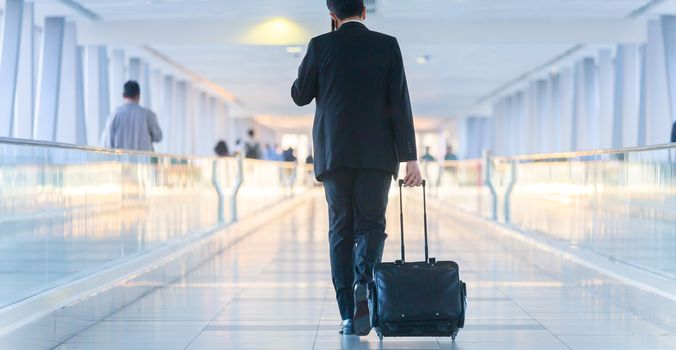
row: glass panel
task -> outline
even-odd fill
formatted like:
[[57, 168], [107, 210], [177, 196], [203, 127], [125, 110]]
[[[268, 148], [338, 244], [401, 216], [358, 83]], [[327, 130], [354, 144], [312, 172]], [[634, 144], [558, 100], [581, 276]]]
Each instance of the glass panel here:
[[491, 198], [488, 190], [483, 184], [483, 166], [481, 160], [470, 160], [466, 161], [422, 162], [421, 171], [430, 185], [429, 188], [430, 197], [437, 197], [444, 205], [453, 206], [465, 211], [486, 217], [490, 217], [491, 213]]
[[517, 161], [517, 180], [512, 199], [512, 223], [526, 229], [541, 232], [616, 260], [672, 278], [676, 278], [676, 147], [668, 149], [644, 150], [627, 152]]
[[[492, 180], [498, 195], [498, 216], [502, 222], [505, 217], [505, 196], [514, 175], [515, 181], [511, 198], [510, 223], [521, 229], [539, 232], [564, 241], [568, 244], [592, 251], [618, 261], [670, 278], [676, 278], [676, 145], [618, 151], [606, 151], [506, 158], [494, 158]], [[486, 217], [490, 217], [490, 196], [482, 181], [481, 161], [476, 160], [442, 162], [441, 176], [433, 193], [445, 204]]]
[[[231, 204], [238, 173], [237, 159], [177, 157], [145, 153], [132, 153], [23, 142], [5, 139], [0, 141], [0, 307], [7, 305], [143, 253], [183, 237], [215, 228], [219, 226], [219, 206], [218, 183], [224, 198], [222, 206], [225, 223], [231, 220]], [[244, 184], [238, 196], [241, 217], [304, 190], [293, 182], [296, 164], [276, 162], [244, 161]]]

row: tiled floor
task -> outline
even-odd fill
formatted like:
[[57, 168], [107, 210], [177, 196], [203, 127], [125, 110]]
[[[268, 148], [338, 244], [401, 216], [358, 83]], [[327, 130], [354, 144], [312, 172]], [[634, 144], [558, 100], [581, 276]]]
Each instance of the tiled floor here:
[[[430, 213], [430, 234], [433, 256], [459, 261], [462, 277], [468, 283], [469, 303], [467, 324], [454, 344], [448, 339], [424, 338], [386, 338], [381, 344], [373, 332], [369, 337], [342, 336], [337, 333], [339, 319], [330, 281], [326, 235], [326, 210], [322, 198], [313, 201], [260, 230], [174, 285], [167, 286], [134, 303], [62, 345], [60, 349], [379, 349], [548, 349], [676, 349], [676, 334], [669, 326], [652, 323], [642, 315], [599, 296], [585, 287], [590, 283], [613, 285], [612, 281], [566, 262], [555, 256], [548, 256], [547, 266], [559, 266], [554, 269], [544, 269], [531, 252], [490, 232], [481, 232], [441, 217], [438, 213]], [[407, 216], [409, 258], [420, 258], [422, 252], [420, 211], [411, 209]], [[391, 234], [387, 244], [386, 260], [394, 259], [399, 249], [396, 206], [392, 205], [389, 219]]]

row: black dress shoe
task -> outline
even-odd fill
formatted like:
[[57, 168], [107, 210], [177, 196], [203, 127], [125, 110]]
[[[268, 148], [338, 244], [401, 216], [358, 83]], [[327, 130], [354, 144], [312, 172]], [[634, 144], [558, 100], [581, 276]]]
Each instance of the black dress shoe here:
[[347, 320], [343, 320], [341, 324], [339, 329], [339, 333], [345, 335], [349, 335], [354, 334], [353, 328], [353, 324], [352, 320], [348, 319]]
[[369, 334], [371, 330], [370, 317], [367, 294], [367, 284], [364, 282], [358, 282], [354, 288], [354, 296], [355, 310], [352, 324], [353, 326], [354, 333], [359, 336], [365, 336]]

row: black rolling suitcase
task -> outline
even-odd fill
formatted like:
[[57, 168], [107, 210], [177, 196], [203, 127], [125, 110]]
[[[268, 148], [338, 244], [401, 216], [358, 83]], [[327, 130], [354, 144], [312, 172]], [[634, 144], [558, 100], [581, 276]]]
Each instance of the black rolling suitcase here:
[[385, 337], [397, 337], [420, 336], [451, 337], [454, 341], [459, 331], [464, 326], [466, 303], [466, 285], [459, 278], [459, 265], [452, 261], [438, 261], [428, 256], [427, 218], [426, 211], [425, 182], [423, 181], [424, 228], [425, 242], [425, 262], [405, 262], [402, 196], [403, 181], [399, 180], [401, 237], [401, 259], [391, 263], [382, 263], [375, 266], [373, 282], [369, 286], [369, 302], [372, 326], [381, 340]]

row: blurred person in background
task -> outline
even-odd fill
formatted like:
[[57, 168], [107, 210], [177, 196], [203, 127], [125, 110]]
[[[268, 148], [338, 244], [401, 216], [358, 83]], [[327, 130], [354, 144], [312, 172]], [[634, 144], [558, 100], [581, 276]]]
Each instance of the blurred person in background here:
[[237, 138], [235, 143], [233, 156], [239, 156], [243, 154], [243, 147], [244, 147], [241, 139]]
[[451, 145], [447, 145], [446, 149], [446, 153], [444, 159], [444, 160], [449, 161], [453, 161], [457, 160], [457, 156], [453, 153], [453, 150]]
[[252, 159], [262, 159], [262, 153], [260, 144], [255, 138], [255, 133], [253, 129], [249, 129], [247, 133], [247, 140], [244, 145], [245, 157]]
[[430, 150], [430, 146], [426, 146], [425, 149], [425, 153], [421, 158], [422, 161], [428, 162], [435, 161], [436, 159], [435, 157], [431, 155]]
[[266, 143], [265, 146], [263, 158], [265, 160], [273, 161], [277, 160], [277, 157], [275, 149], [272, 144]]
[[284, 161], [284, 157], [283, 153], [284, 153], [283, 149], [277, 144], [275, 144], [274, 147], [274, 160], [279, 161]]
[[116, 110], [108, 119], [103, 133], [101, 142], [104, 147], [119, 149], [143, 151], [154, 151], [153, 143], [157, 143], [161, 141], [163, 137], [162, 131], [159, 125], [157, 117], [154, 112], [139, 105], [140, 97], [140, 85], [135, 81], [129, 81], [124, 84], [123, 95], [125, 103]]
[[227, 144], [224, 140], [220, 140], [217, 144], [214, 149], [214, 151], [217, 155], [221, 157], [225, 157], [229, 156], [229, 150]]
[[295, 151], [292, 147], [288, 147], [283, 153], [283, 160], [286, 162], [295, 162], [297, 161], [297, 157], [295, 155]]
[[672, 127], [671, 140], [672, 143], [676, 143], [676, 123], [675, 121]]

